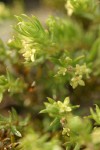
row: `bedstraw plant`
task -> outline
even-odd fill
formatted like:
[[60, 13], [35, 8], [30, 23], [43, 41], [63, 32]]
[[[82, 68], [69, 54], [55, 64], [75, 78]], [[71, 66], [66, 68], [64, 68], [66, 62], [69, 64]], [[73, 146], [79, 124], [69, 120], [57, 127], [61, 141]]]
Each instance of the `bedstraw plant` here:
[[[0, 66], [2, 66], [0, 69], [0, 101], [5, 101], [12, 99], [16, 101], [13, 107], [17, 108], [18, 114], [14, 108], [9, 112], [9, 115], [0, 115], [0, 149], [3, 150], [44, 150], [100, 150], [100, 114], [99, 101], [100, 97], [99, 93], [100, 87], [100, 68], [99, 70], [100, 62], [100, 4], [99, 0], [67, 0], [65, 5], [66, 13], [66, 17], [60, 18], [62, 17], [49, 16], [44, 26], [41, 23], [35, 16], [28, 17], [27, 15], [23, 14], [19, 16], [14, 16], [17, 18], [17, 22], [12, 29], [14, 29], [13, 36], [8, 42], [6, 47], [2, 41], [0, 41]], [[80, 106], [80, 104], [84, 104], [84, 106]], [[92, 107], [91, 105], [91, 99], [92, 101]], [[96, 107], [93, 107], [94, 103]], [[25, 117], [29, 115], [31, 117]]]

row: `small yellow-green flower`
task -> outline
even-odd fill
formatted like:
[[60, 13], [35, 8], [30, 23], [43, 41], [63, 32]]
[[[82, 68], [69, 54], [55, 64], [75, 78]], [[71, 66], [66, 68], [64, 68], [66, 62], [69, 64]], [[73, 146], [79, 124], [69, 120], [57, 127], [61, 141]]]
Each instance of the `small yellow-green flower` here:
[[31, 49], [31, 45], [26, 43], [27, 42], [23, 41], [23, 50], [22, 48], [21, 52], [23, 55], [26, 61], [30, 61], [34, 62], [35, 61], [35, 57], [36, 49], [32, 48]]
[[90, 70], [91, 69], [87, 68], [86, 64], [84, 64], [81, 66], [78, 64], [77, 63], [75, 70], [75, 75], [86, 75], [87, 79], [89, 76]]
[[82, 79], [82, 75], [78, 75], [80, 76], [76, 76], [71, 79], [71, 83], [70, 84], [74, 89], [79, 85], [84, 86], [85, 84], [83, 80]]
[[64, 75], [62, 76], [66, 75], [67, 69], [68, 68], [61, 67], [58, 72], [57, 74], [60, 75]]
[[73, 7], [70, 1], [71, 0], [67, 0], [67, 4], [66, 2], [65, 7], [67, 10], [68, 15], [71, 16], [73, 13]]
[[57, 102], [60, 112], [60, 113], [69, 112], [72, 110], [70, 106], [69, 105], [70, 101], [69, 97], [66, 97], [63, 103], [60, 101]]
[[69, 136], [70, 129], [65, 127], [64, 126], [62, 133], [62, 135], [68, 134], [66, 135]]

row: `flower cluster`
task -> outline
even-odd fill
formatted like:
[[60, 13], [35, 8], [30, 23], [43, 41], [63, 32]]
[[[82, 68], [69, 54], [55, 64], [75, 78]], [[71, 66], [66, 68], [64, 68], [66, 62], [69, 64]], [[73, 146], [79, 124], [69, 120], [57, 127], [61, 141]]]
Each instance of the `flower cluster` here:
[[24, 41], [23, 42], [23, 48], [21, 50], [21, 54], [22, 52], [23, 56], [27, 62], [30, 61], [34, 62], [35, 61], [35, 57], [36, 49], [35, 48], [31, 48], [31, 45], [27, 43]]

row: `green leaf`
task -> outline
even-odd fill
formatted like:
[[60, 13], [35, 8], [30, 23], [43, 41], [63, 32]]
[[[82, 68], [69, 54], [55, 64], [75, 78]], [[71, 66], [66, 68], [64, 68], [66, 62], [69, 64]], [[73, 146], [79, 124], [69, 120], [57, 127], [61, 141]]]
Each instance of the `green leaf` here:
[[13, 108], [12, 107], [11, 116], [12, 121], [16, 121], [15, 120], [17, 121], [18, 120], [18, 116], [16, 110]]
[[47, 109], [43, 109], [45, 110], [42, 110], [38, 113], [47, 113], [48, 112]]
[[49, 103], [53, 104], [54, 102], [55, 101], [51, 98], [47, 97], [47, 98], [49, 102]]
[[11, 126], [11, 130], [13, 134], [19, 137], [22, 137], [21, 133], [17, 130], [15, 126]]
[[52, 126], [55, 126], [59, 121], [60, 123], [60, 119], [56, 117], [51, 123], [50, 126], [54, 127]]
[[100, 38], [98, 38], [93, 44], [91, 51], [89, 53], [88, 57], [88, 61], [93, 61], [96, 57], [98, 54], [99, 49], [100, 51]]
[[75, 150], [80, 150], [80, 146], [81, 148], [80, 144], [77, 143], [74, 149]]

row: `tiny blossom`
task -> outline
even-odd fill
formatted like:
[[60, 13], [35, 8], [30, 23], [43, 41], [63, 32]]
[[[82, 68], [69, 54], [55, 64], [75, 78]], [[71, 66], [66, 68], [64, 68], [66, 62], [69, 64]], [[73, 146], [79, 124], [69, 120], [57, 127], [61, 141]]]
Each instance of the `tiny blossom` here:
[[62, 76], [66, 75], [67, 69], [68, 68], [61, 67], [58, 72], [57, 74], [60, 75], [64, 75]]
[[63, 103], [60, 101], [57, 102], [60, 112], [61, 113], [66, 112], [70, 112], [72, 110], [70, 106], [69, 105], [69, 98], [68, 97], [66, 98], [65, 99]]
[[82, 75], [78, 75], [80, 76], [76, 76], [71, 79], [71, 83], [70, 84], [74, 89], [79, 85], [84, 86], [85, 84], [83, 80], [82, 79]]
[[63, 128], [62, 135], [68, 134], [66, 135], [69, 136], [70, 129], [68, 128]]
[[75, 75], [84, 75], [85, 74], [88, 79], [90, 71], [90, 70], [91, 69], [87, 68], [86, 64], [85, 64], [81, 66], [77, 64], [75, 69], [76, 71], [75, 70]]
[[66, 4], [65, 3], [65, 7], [67, 10], [68, 15], [71, 16], [73, 13], [73, 7], [70, 1], [71, 0], [68, 0]]

